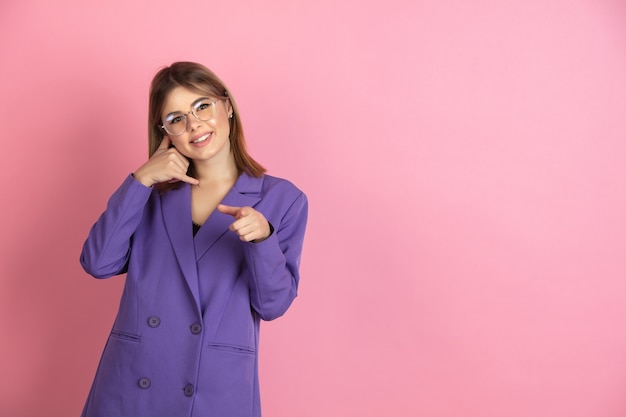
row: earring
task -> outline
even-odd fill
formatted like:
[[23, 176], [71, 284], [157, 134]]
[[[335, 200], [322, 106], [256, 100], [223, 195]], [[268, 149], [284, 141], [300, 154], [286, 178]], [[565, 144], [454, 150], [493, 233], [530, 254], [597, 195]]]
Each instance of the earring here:
[[233, 113], [229, 114], [228, 118], [229, 116], [229, 119], [231, 119], [233, 118], [233, 114], [231, 114]]

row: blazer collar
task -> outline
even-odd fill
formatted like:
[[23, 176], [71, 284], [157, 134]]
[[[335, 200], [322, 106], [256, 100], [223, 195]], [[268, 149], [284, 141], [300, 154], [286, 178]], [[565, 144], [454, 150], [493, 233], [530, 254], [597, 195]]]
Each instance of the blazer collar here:
[[[161, 197], [163, 210], [164, 223], [175, 254], [182, 272], [199, 307], [198, 275], [197, 262], [226, 232], [232, 233], [228, 228], [234, 220], [232, 216], [221, 213], [216, 210], [211, 214], [194, 239], [192, 231], [191, 208], [191, 190], [189, 184], [185, 184], [181, 187], [167, 192]], [[263, 177], [258, 178], [242, 173], [234, 185], [222, 201], [223, 204], [238, 207], [249, 206], [253, 207], [260, 201], [263, 182]]]
[[262, 187], [265, 176], [257, 177], [252, 177], [245, 173], [242, 173], [237, 180], [233, 187], [239, 194], [246, 195], [255, 196], [260, 196], [262, 189]]
[[[229, 229], [230, 224], [234, 221], [233, 217], [215, 210], [200, 229], [194, 240], [196, 252], [196, 256], [198, 260], [227, 232], [232, 233]], [[263, 181], [263, 177], [259, 178], [251, 177], [244, 173], [242, 173], [234, 185], [224, 198], [222, 204], [239, 207], [248, 206], [254, 207], [261, 199], [261, 193]]]
[[199, 299], [198, 276], [193, 241], [191, 214], [191, 196], [189, 183], [183, 186], [166, 192], [161, 198], [163, 211], [164, 223], [172, 246], [182, 272], [198, 307], [200, 306]]

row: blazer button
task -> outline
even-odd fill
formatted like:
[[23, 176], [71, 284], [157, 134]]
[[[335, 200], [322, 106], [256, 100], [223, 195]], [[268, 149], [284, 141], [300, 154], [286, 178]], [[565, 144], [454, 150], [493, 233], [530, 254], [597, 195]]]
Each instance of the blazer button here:
[[190, 326], [191, 333], [195, 335], [199, 334], [202, 330], [202, 326], [198, 323], [194, 323], [194, 324]]
[[143, 377], [138, 380], [138, 384], [140, 388], [144, 389], [148, 389], [151, 385], [151, 380], [145, 377]]
[[153, 328], [155, 328], [159, 326], [161, 321], [159, 317], [155, 316], [151, 316], [148, 320], [148, 325]]
[[193, 396], [194, 392], [194, 388], [192, 384], [189, 384], [185, 386], [184, 391], [185, 396], [189, 397]]

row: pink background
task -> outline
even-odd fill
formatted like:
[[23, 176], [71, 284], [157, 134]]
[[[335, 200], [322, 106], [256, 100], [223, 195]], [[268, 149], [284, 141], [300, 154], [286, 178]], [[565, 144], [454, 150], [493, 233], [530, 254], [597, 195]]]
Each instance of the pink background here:
[[300, 296], [287, 316], [262, 327], [261, 379], [264, 410], [267, 417], [471, 416], [490, 417], [620, 417], [626, 414], [626, 8], [620, 0], [535, 0], [521, 1], [419, 0], [294, 2], [289, 0], [220, 2], [109, 0], [105, 2], [1, 0], [0, 9], [0, 99], [3, 187], [0, 220], [0, 416], [14, 417], [79, 415], [116, 310], [123, 279], [97, 281], [86, 276], [77, 262], [82, 243], [115, 187], [147, 157], [146, 106], [149, 80], [161, 66], [176, 60], [201, 61], [222, 76], [239, 102], [252, 154], [275, 174], [295, 181], [310, 197], [310, 219], [303, 260]]

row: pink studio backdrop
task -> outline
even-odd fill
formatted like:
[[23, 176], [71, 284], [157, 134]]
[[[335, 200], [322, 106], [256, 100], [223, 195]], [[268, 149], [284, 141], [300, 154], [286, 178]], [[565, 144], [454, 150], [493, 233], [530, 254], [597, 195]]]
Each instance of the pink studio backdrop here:
[[285, 0], [224, 2], [118, 1], [3, 1], [0, 5], [0, 108], [3, 146], [0, 168], [4, 182], [0, 221], [0, 416], [14, 417], [79, 415], [115, 313], [124, 278], [98, 281], [86, 276], [77, 262], [82, 243], [115, 187], [147, 157], [146, 112], [148, 82], [161, 66], [176, 60], [197, 60], [214, 69], [229, 84], [241, 108], [252, 153], [272, 174], [289, 178], [308, 193], [311, 206], [299, 298], [285, 317], [262, 326], [261, 377], [264, 415], [275, 417], [479, 416], [484, 417], [616, 417], [626, 415], [626, 13], [620, 0], [541, 0], [517, 1], [423, 0], [294, 2]]

